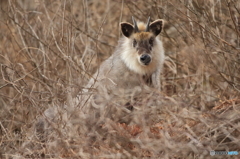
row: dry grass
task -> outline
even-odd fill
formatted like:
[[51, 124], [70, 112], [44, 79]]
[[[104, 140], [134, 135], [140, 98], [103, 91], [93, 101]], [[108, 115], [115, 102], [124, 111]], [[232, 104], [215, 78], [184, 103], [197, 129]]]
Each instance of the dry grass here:
[[[133, 0], [73, 1], [45, 1], [1, 0], [0, 31], [0, 98], [0, 158], [149, 158], [211, 158], [209, 150], [240, 151], [240, 5], [237, 0], [209, 1], [198, 0], [194, 1], [179, 1], [175, 0], [163, 1], [148, 0], [144, 1]], [[125, 98], [103, 94], [105, 100], [99, 105], [104, 105], [103, 109], [96, 109], [90, 114], [83, 116], [76, 110], [69, 110], [65, 107], [81, 89], [103, 60], [110, 56], [114, 49], [120, 36], [119, 25], [121, 21], [131, 22], [132, 15], [137, 19], [145, 21], [150, 14], [152, 19], [162, 18], [167, 22], [161, 37], [164, 42], [167, 57], [162, 80], [162, 92], [141, 93], [137, 99], [128, 102], [135, 109], [131, 111], [123, 107]], [[42, 136], [36, 133], [42, 131], [41, 121], [38, 126], [39, 130], [35, 131], [33, 126], [46, 109], [58, 105], [57, 118], [48, 122], [48, 130], [44, 132]], [[214, 156], [218, 158], [239, 158], [239, 156]]]

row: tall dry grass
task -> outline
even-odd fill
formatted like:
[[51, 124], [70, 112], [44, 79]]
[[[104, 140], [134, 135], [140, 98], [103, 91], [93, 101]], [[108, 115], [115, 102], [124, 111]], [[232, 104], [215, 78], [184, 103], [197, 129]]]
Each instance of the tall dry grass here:
[[[145, 158], [239, 158], [239, 156], [210, 156], [209, 150], [240, 151], [240, 29], [240, 4], [237, 0], [185, 1], [170, 0], [166, 1], [112, 0], [95, 1], [91, 0], [73, 1], [69, 0], [61, 1], [55, 1], [1, 0], [0, 4], [1, 8], [0, 24], [0, 67], [0, 158]], [[150, 14], [152, 20], [159, 18], [166, 20], [164, 31], [161, 35], [165, 48], [167, 57], [162, 78], [162, 92], [141, 93], [139, 97], [128, 102], [133, 109], [129, 110], [124, 107], [125, 99], [117, 96], [112, 97], [106, 94], [102, 94], [106, 101], [99, 104], [105, 107], [100, 109], [95, 109], [93, 113], [83, 116], [76, 110], [70, 110], [66, 107], [83, 87], [102, 61], [111, 55], [121, 35], [118, 24], [123, 21], [131, 22], [131, 15], [144, 22]], [[41, 120], [45, 110], [57, 105], [59, 106], [56, 112], [57, 117], [44, 124]], [[41, 136], [37, 132], [42, 132]]]

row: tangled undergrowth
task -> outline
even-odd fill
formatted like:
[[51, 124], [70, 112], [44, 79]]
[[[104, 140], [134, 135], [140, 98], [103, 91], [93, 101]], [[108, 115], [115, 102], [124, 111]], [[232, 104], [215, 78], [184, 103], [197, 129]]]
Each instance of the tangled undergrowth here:
[[[210, 151], [240, 151], [240, 5], [236, 0], [188, 1], [175, 0], [163, 1], [149, 0], [145, 1], [133, 0], [74, 1], [70, 0], [58, 1], [1, 0], [0, 4], [1, 8], [0, 24], [0, 65], [0, 158], [235, 158], [239, 158], [239, 155], [231, 156], [210, 156]], [[162, 76], [162, 91], [141, 92], [137, 97], [102, 94], [103, 99], [90, 114], [84, 115], [78, 110], [67, 106], [71, 105], [71, 100], [78, 94], [101, 63], [112, 54], [121, 34], [119, 30], [119, 23], [123, 21], [131, 22], [131, 15], [141, 21], [145, 21], [149, 15], [152, 20], [161, 18], [166, 21], [164, 29], [160, 37], [164, 44], [166, 59]], [[48, 112], [48, 108], [53, 109], [54, 115]]]

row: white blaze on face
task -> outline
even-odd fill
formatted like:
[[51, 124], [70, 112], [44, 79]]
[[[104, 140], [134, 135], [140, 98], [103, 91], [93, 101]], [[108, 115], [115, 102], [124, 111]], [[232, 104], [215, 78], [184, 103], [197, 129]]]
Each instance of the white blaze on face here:
[[122, 50], [121, 55], [121, 57], [124, 62], [129, 69], [141, 75], [151, 74], [156, 71], [157, 68], [163, 63], [164, 59], [164, 52], [162, 44], [162, 42], [158, 39], [156, 37], [155, 41], [156, 45], [152, 48], [150, 56], [151, 56], [151, 62], [147, 65], [142, 64], [141, 60], [140, 62], [140, 57], [139, 53], [135, 50], [135, 48], [130, 47], [130, 43], [133, 42], [129, 39], [125, 39], [123, 46], [124, 50]]
[[160, 19], [150, 23], [148, 32], [147, 30], [146, 32], [146, 25], [143, 23], [139, 23], [137, 26], [137, 30], [135, 24], [134, 26], [129, 23], [121, 23], [121, 27], [123, 35], [127, 38], [124, 39], [121, 55], [122, 60], [123, 60], [128, 68], [133, 71], [141, 75], [151, 74], [157, 70], [159, 66], [163, 65], [164, 57], [164, 52], [163, 48], [162, 43], [157, 37], [161, 31], [162, 29], [163, 24], [163, 20], [160, 20]]

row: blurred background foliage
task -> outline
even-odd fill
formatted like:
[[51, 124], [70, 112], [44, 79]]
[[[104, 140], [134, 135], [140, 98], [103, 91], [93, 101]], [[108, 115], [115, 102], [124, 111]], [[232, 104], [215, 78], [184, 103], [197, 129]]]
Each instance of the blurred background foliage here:
[[[169, 150], [170, 146], [165, 144], [158, 150], [146, 140], [146, 145], [137, 147], [138, 141], [130, 140], [136, 136], [132, 131], [142, 134], [138, 130], [143, 129], [143, 125], [130, 128], [126, 125], [120, 125], [124, 129], [130, 132], [129, 144], [121, 145], [119, 149], [108, 145], [106, 149], [125, 157], [177, 157], [172, 153], [178, 151], [180, 157], [185, 158], [194, 156], [199, 157], [210, 154], [205, 150], [217, 148], [221, 150], [240, 150], [239, 139], [240, 135], [239, 128], [240, 80], [240, 3], [236, 0], [171, 0], [167, 1], [161, 0], [82, 0], [78, 1], [68, 0], [48, 0], [44, 1], [34, 0], [0, 0], [0, 8], [0, 99], [0, 156], [6, 158], [16, 153], [23, 155], [19, 148], [23, 142], [27, 140], [26, 132], [32, 127], [37, 117], [41, 115], [43, 111], [53, 105], [66, 103], [69, 96], [75, 96], [82, 88], [101, 63], [112, 54], [121, 36], [119, 23], [123, 21], [131, 22], [131, 16], [140, 21], [145, 22], [150, 15], [152, 20], [159, 19], [165, 19], [164, 29], [160, 37], [164, 44], [166, 59], [162, 76], [162, 94], [175, 103], [169, 104], [174, 108], [172, 114], [167, 110], [160, 113], [169, 117], [164, 121], [160, 120], [159, 114], [153, 114], [159, 119], [154, 124], [160, 124], [161, 126], [148, 125], [156, 135], [163, 131], [176, 133], [185, 124], [181, 122], [173, 124], [169, 120], [175, 120], [180, 117], [176, 115], [181, 111], [185, 117], [184, 111], [194, 111], [197, 115], [188, 120], [185, 135], [189, 130], [196, 138], [199, 134], [206, 133], [192, 149], [184, 147], [184, 151], [179, 153], [180, 147], [178, 142], [191, 145], [194, 140], [191, 136], [180, 137], [182, 141], [173, 139], [171, 144], [174, 151]], [[89, 154], [94, 155], [99, 154], [103, 155], [110, 154], [100, 148], [101, 142], [91, 150], [80, 150]], [[170, 142], [172, 136], [168, 138], [164, 136], [152, 137], [161, 143], [166, 140]], [[74, 149], [73, 152], [66, 152], [70, 157], [81, 155]], [[44, 154], [56, 151], [59, 147], [55, 145], [54, 149], [47, 149]], [[197, 150], [198, 144], [211, 146]], [[150, 101], [163, 99], [151, 97]], [[162, 130], [162, 124], [168, 127]], [[170, 106], [166, 103], [160, 107]], [[209, 123], [205, 123], [205, 116]], [[85, 132], [92, 133], [92, 129]], [[104, 147], [109, 143], [102, 143]], [[61, 158], [67, 156], [60, 154]], [[64, 141], [70, 139], [64, 137]]]

